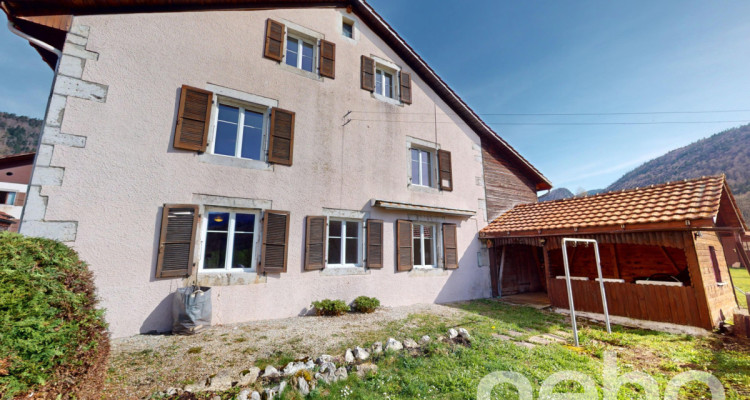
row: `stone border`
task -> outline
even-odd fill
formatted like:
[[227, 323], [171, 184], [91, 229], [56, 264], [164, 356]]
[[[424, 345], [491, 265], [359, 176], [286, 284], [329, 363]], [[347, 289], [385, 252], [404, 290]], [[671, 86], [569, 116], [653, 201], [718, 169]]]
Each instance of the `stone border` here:
[[68, 133], [62, 133], [61, 129], [68, 97], [72, 97], [104, 103], [108, 92], [108, 86], [83, 80], [83, 72], [87, 61], [98, 61], [99, 54], [86, 49], [91, 27], [74, 23], [66, 37], [62, 53], [57, 66], [33, 170], [21, 223], [20, 231], [23, 235], [44, 237], [65, 242], [73, 242], [76, 238], [78, 222], [50, 220], [46, 218], [48, 196], [42, 195], [43, 188], [47, 186], [61, 186], [64, 178], [65, 167], [52, 165], [52, 157], [56, 146], [64, 146], [84, 149], [87, 137]]

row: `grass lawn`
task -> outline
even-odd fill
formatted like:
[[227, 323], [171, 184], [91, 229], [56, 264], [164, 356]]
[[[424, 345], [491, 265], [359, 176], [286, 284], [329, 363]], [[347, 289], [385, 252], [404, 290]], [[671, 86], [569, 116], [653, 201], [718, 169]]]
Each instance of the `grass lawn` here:
[[[520, 373], [531, 381], [535, 398], [543, 381], [553, 373], [565, 370], [576, 371], [591, 376], [601, 392], [604, 351], [616, 351], [619, 373], [641, 371], [651, 375], [659, 384], [662, 395], [668, 381], [678, 373], [689, 370], [707, 371], [719, 378], [726, 390], [727, 399], [750, 399], [750, 343], [733, 338], [716, 335], [697, 337], [623, 328], [613, 325], [613, 333], [609, 336], [601, 325], [579, 322], [581, 348], [555, 344], [526, 349], [513, 344], [511, 340], [501, 340], [496, 337], [511, 330], [525, 334], [520, 339], [542, 333], [569, 332], [570, 327], [562, 316], [544, 311], [509, 305], [491, 300], [479, 300], [452, 305], [467, 312], [451, 319], [433, 315], [412, 314], [407, 320], [374, 329], [350, 345], [369, 345], [375, 341], [385, 341], [390, 335], [401, 340], [407, 337], [417, 339], [426, 333], [434, 339], [419, 354], [385, 353], [372, 359], [379, 369], [377, 374], [360, 379], [352, 372], [348, 379], [328, 385], [321, 384], [306, 398], [311, 399], [474, 399], [480, 379], [493, 371], [512, 371]], [[449, 327], [465, 327], [472, 335], [471, 346], [449, 343], [435, 343], [434, 338], [445, 333]], [[680, 398], [711, 398], [707, 387], [699, 384], [690, 384], [682, 390]], [[492, 399], [518, 399], [517, 392], [507, 384], [495, 387]], [[625, 385], [619, 393], [619, 399], [646, 398], [634, 387]], [[555, 387], [559, 392], [580, 389], [576, 384], [564, 382]], [[302, 399], [299, 393], [288, 390], [280, 397], [286, 399]], [[219, 394], [222, 399], [233, 399], [240, 389], [236, 388], [228, 392]], [[331, 349], [330, 354], [342, 354], [345, 347]], [[264, 361], [279, 366], [274, 359]], [[206, 394], [206, 399], [211, 399], [216, 394]], [[257, 367], [266, 367], [258, 361]]]
[[[739, 288], [745, 292], [750, 292], [750, 275], [746, 269], [742, 268], [729, 268], [733, 283], [735, 287]], [[741, 295], [740, 293], [737, 293], [737, 297], [740, 307], [746, 308], [748, 307], [746, 297]]]

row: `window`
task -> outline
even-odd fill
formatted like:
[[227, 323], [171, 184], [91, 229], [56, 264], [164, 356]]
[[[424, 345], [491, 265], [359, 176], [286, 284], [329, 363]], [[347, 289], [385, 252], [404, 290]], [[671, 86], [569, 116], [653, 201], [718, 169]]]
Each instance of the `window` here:
[[393, 74], [382, 69], [376, 69], [375, 84], [375, 93], [389, 98], [395, 98], [394, 81]]
[[348, 38], [353, 39], [354, 35], [353, 34], [354, 31], [353, 24], [354, 23], [344, 20], [342, 22], [342, 32], [343, 36]]
[[314, 69], [314, 61], [315, 45], [300, 38], [291, 35], [287, 35], [286, 48], [286, 64], [312, 73]]
[[415, 267], [435, 267], [435, 229], [434, 225], [418, 223], [413, 223], [413, 258]]
[[205, 229], [202, 269], [208, 271], [237, 270], [254, 270], [256, 263], [255, 244], [257, 237], [259, 217], [257, 213], [224, 211], [208, 211]]
[[327, 263], [329, 267], [342, 266], [359, 266], [361, 259], [360, 242], [361, 223], [357, 221], [330, 219], [328, 227], [328, 259]]
[[10, 205], [14, 205], [15, 202], [16, 192], [4, 192], [0, 191], [0, 204]]
[[411, 155], [411, 184], [430, 187], [432, 186], [432, 170], [431, 153], [425, 150], [414, 148], [410, 149]]
[[212, 145], [213, 154], [223, 155], [256, 160], [265, 161], [265, 152], [266, 142], [265, 138], [267, 110], [262, 107], [247, 107], [220, 100], [216, 109], [217, 113], [214, 139]]

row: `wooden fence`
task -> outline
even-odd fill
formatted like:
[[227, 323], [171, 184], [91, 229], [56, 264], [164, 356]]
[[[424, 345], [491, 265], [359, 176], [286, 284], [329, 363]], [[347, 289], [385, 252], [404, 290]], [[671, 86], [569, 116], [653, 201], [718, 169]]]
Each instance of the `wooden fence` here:
[[[672, 323], [691, 326], [702, 326], [696, 296], [692, 287], [684, 287], [605, 282], [605, 288], [609, 314], [637, 319]], [[571, 281], [575, 310], [598, 313], [603, 313], [600, 288], [598, 281]], [[548, 292], [552, 305], [559, 308], [569, 309], [565, 279], [552, 279], [548, 286]]]

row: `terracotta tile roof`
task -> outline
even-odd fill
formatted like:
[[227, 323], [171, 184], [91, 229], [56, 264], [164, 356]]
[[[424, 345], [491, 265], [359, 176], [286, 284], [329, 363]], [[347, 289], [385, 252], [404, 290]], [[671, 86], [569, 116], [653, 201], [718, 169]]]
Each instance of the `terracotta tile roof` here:
[[0, 211], [0, 219], [5, 220], [13, 220], [16, 219], [12, 216], [6, 213]]
[[669, 183], [615, 192], [603, 193], [591, 196], [528, 204], [518, 205], [496, 219], [479, 232], [488, 236], [500, 233], [580, 228], [617, 227], [624, 225], [658, 223], [713, 218], [718, 212], [725, 179], [723, 175]]

